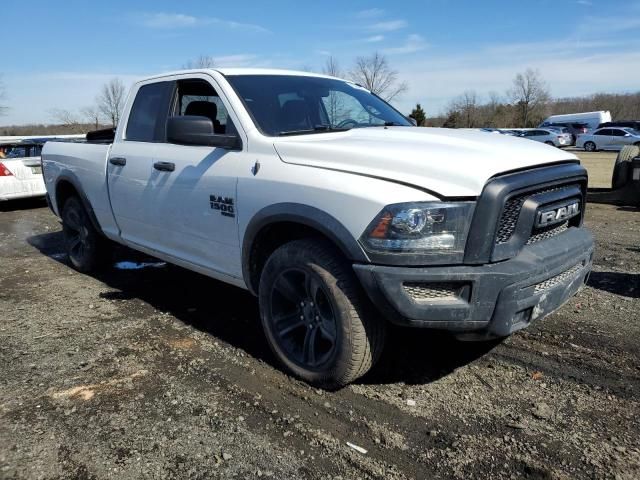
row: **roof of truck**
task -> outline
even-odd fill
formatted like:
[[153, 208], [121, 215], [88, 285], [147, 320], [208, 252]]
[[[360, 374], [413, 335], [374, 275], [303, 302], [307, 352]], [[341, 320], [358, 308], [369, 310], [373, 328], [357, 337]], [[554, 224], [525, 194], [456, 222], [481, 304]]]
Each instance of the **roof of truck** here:
[[239, 75], [278, 75], [301, 76], [323, 77], [326, 78], [338, 79], [338, 78], [318, 73], [312, 72], [301, 71], [281, 69], [257, 68], [200, 68], [196, 69], [188, 69], [164, 73], [146, 78], [140, 81], [144, 81], [169, 76], [190, 73], [200, 73], [208, 71], [216, 71], [226, 76]]

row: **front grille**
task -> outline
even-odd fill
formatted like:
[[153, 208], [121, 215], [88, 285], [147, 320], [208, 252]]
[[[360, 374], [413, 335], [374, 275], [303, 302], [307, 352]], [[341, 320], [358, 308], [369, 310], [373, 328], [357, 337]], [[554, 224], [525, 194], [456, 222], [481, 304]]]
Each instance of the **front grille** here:
[[569, 227], [569, 221], [562, 222], [563, 223], [542, 229], [539, 230], [530, 237], [526, 243], [527, 245], [531, 244], [554, 237], [559, 234], [565, 232]]
[[580, 263], [569, 269], [557, 275], [535, 285], [534, 291], [537, 293], [550, 289], [563, 282], [571, 278], [584, 266]]
[[523, 205], [526, 200], [533, 195], [561, 190], [575, 185], [564, 185], [559, 187], [546, 188], [538, 190], [534, 190], [511, 197], [505, 203], [499, 220], [497, 232], [495, 239], [495, 244], [503, 244], [509, 242], [515, 230], [520, 214]]
[[403, 288], [408, 295], [415, 301], [453, 300], [459, 298], [461, 289], [460, 284], [448, 283], [430, 283], [408, 282], [403, 284]]

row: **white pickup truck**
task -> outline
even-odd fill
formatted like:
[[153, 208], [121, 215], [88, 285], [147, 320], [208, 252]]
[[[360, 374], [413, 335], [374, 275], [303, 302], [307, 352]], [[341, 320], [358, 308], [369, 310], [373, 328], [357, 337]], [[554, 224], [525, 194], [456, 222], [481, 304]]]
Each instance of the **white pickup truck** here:
[[85, 273], [108, 262], [111, 240], [250, 291], [258, 297], [263, 330], [276, 356], [291, 372], [311, 383], [330, 388], [343, 386], [368, 372], [383, 348], [387, 323], [449, 330], [470, 340], [506, 336], [555, 311], [585, 283], [592, 265], [594, 237], [582, 226], [588, 175], [573, 155], [550, 146], [507, 136], [418, 127], [377, 96], [351, 82], [309, 73], [254, 69], [205, 69], [178, 72], [149, 78], [134, 85], [112, 142], [67, 143], [47, 142], [42, 155], [45, 181], [51, 208], [60, 218], [71, 263]]

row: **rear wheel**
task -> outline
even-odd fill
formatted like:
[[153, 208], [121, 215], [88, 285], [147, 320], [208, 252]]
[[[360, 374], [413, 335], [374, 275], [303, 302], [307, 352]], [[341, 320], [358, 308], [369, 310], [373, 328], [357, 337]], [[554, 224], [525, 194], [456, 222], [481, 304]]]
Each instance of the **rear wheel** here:
[[628, 182], [630, 160], [640, 155], [640, 146], [636, 145], [628, 145], [623, 147], [617, 156], [613, 171], [612, 180], [612, 188], [617, 189], [622, 187]]
[[585, 151], [591, 152], [595, 152], [597, 149], [595, 142], [589, 141], [585, 143], [584, 146]]
[[65, 201], [62, 211], [62, 223], [65, 247], [70, 261], [78, 271], [85, 273], [95, 270], [104, 265], [110, 257], [110, 249], [107, 241], [94, 227], [83, 205], [78, 197], [74, 196]]
[[259, 299], [262, 322], [267, 339], [274, 353], [289, 371], [309, 383], [327, 388], [339, 388], [364, 375], [377, 360], [383, 348], [386, 324], [372, 309], [351, 268], [330, 243], [321, 240], [307, 239], [293, 241], [278, 248], [267, 261], [261, 276], [259, 288]]

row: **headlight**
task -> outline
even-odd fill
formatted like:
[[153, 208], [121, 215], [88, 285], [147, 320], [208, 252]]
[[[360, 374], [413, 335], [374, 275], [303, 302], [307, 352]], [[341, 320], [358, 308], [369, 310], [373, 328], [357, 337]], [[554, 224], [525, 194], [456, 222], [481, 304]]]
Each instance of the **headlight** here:
[[448, 256], [455, 255], [462, 258], [475, 203], [469, 202], [444, 203], [440, 202], [420, 202], [389, 205], [383, 209], [367, 228], [361, 238], [361, 242], [366, 249], [373, 252], [402, 254], [406, 253], [431, 255], [444, 254]]

